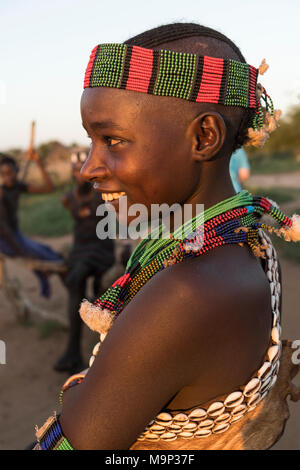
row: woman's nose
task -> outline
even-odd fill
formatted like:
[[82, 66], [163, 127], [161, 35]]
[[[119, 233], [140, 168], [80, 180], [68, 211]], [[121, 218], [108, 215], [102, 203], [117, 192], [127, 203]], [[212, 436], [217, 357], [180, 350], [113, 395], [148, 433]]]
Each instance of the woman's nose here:
[[98, 181], [99, 182], [104, 180], [108, 178], [109, 176], [109, 171], [105, 164], [97, 159], [93, 156], [93, 152], [92, 154], [91, 152], [88, 158], [82, 167], [80, 173], [82, 178], [87, 181], [90, 182]]

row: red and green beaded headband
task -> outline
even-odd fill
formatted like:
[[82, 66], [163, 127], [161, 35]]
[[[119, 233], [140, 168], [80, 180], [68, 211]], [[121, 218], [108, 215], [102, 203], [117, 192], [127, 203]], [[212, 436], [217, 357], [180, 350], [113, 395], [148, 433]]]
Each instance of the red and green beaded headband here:
[[256, 87], [258, 69], [250, 65], [233, 60], [165, 50], [155, 50], [124, 44], [101, 44], [93, 48], [85, 75], [84, 87], [110, 87], [141, 92], [154, 95], [174, 97], [196, 102], [213, 103], [251, 108], [257, 108]]
[[[213, 103], [228, 106], [237, 106], [252, 109], [256, 111], [253, 119], [251, 139], [258, 141], [252, 145], [260, 146], [274, 129], [279, 118], [279, 114], [274, 113], [272, 100], [263, 87], [257, 84], [258, 73], [263, 73], [268, 67], [264, 60], [258, 69], [248, 64], [233, 60], [167, 50], [154, 50], [126, 44], [101, 44], [93, 48], [85, 74], [84, 88], [93, 87], [110, 87], [140, 92], [160, 96], [176, 97], [194, 102]], [[263, 98], [264, 112], [260, 102]]]

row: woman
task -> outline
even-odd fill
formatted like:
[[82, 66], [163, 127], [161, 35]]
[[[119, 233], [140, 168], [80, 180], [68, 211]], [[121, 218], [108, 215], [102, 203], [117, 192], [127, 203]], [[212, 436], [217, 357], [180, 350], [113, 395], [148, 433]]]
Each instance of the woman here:
[[[130, 209], [136, 202], [151, 211], [153, 204], [188, 204], [195, 212], [197, 204], [204, 204], [204, 240], [198, 217], [185, 225], [184, 233], [193, 232], [194, 236], [181, 239], [178, 230], [168, 239], [143, 239], [129, 260], [125, 274], [93, 305], [83, 301], [81, 314], [86, 323], [101, 334], [103, 344], [95, 346], [88, 371], [72, 378], [65, 384], [60, 418], [51, 417], [37, 433], [38, 448], [47, 449], [184, 449], [205, 447], [203, 437], [229, 431], [236, 420], [253, 411], [259, 400], [263, 400], [276, 380], [280, 343], [274, 333], [279, 331], [279, 289], [276, 283], [275, 305], [271, 304], [270, 285], [258, 256], [273, 256], [271, 245], [258, 231], [261, 213], [268, 212], [281, 222], [281, 233], [295, 240], [300, 238], [297, 218], [287, 219], [264, 198], [254, 198], [245, 191], [235, 196], [228, 169], [231, 153], [248, 140], [261, 143], [276, 124], [273, 109], [264, 116], [256, 92], [257, 69], [246, 66], [244, 58], [238, 48], [222, 34], [199, 25], [182, 23], [163, 26], [146, 32], [120, 45], [101, 45], [93, 50], [86, 74], [81, 106], [83, 124], [91, 140], [90, 155], [82, 170], [83, 179], [92, 183], [104, 199], [110, 200], [118, 214], [124, 192]], [[276, 308], [278, 317], [272, 330]], [[267, 100], [266, 91], [259, 89]]]

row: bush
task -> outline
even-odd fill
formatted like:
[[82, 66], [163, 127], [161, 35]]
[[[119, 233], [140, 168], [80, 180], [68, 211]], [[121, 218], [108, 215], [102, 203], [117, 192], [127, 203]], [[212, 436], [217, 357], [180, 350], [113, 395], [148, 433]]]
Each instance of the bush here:
[[20, 204], [19, 217], [21, 230], [23, 231], [25, 235], [34, 236], [40, 236], [51, 237], [60, 236], [71, 233], [73, 229], [73, 222], [70, 213], [61, 205], [61, 197], [65, 190], [65, 188], [48, 194], [26, 194], [22, 196]]

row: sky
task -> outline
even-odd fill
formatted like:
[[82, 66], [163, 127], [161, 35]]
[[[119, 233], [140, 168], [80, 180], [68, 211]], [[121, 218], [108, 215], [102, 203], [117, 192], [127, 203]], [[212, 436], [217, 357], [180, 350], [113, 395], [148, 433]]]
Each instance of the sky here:
[[273, 99], [275, 107], [286, 111], [300, 100], [300, 63], [299, 56], [300, 34], [300, 0], [294, 0], [205, 0], [153, 0], [149, 1], [135, 0], [0, 0], [0, 151], [15, 148], [25, 148], [29, 145], [30, 122], [36, 120], [36, 144], [52, 140], [58, 140], [68, 145], [75, 141], [82, 144], [89, 144], [85, 132], [82, 128], [79, 105], [83, 87], [84, 72], [92, 49], [95, 45], [105, 42], [122, 42], [132, 36], [159, 25], [175, 22], [196, 22], [219, 30], [236, 43], [250, 64], [258, 67], [262, 59], [266, 58], [270, 68], [260, 80]]

